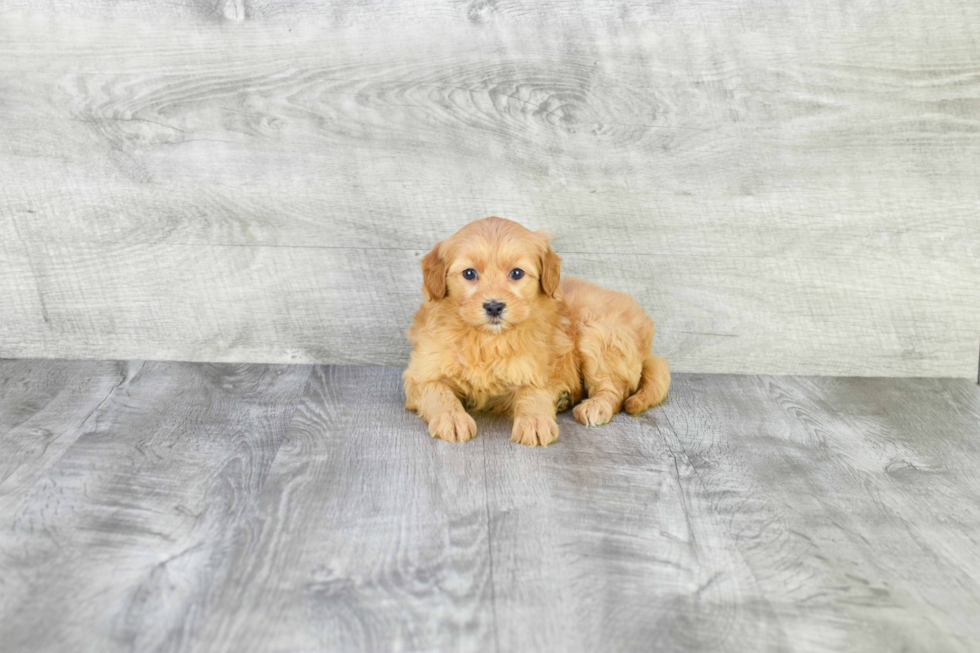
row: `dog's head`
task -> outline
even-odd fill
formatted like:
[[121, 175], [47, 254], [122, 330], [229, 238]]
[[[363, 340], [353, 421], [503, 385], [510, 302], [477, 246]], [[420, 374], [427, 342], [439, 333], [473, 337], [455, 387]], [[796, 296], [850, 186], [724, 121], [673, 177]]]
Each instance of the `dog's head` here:
[[528, 319], [536, 306], [550, 298], [560, 298], [559, 284], [561, 260], [550, 246], [550, 238], [545, 232], [533, 232], [514, 222], [494, 216], [470, 223], [452, 236], [438, 243], [422, 260], [424, 288], [430, 300], [451, 302], [458, 311], [459, 317], [467, 324], [494, 332], [511, 328]]

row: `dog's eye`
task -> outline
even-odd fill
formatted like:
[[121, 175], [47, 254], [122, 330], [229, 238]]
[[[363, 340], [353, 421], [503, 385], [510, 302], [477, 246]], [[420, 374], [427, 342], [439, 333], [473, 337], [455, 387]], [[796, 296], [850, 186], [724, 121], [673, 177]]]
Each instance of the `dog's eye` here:
[[475, 280], [478, 276], [476, 270], [470, 268], [463, 271], [463, 275], [465, 279], [470, 280]]
[[521, 279], [524, 275], [524, 271], [520, 269], [514, 268], [510, 273], [510, 277], [515, 280]]

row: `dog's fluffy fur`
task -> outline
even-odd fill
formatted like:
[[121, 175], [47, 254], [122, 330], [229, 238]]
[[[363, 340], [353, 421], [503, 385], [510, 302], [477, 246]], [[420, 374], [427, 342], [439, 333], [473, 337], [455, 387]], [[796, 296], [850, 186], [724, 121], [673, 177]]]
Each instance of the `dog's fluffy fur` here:
[[[461, 402], [471, 409], [513, 413], [512, 440], [531, 446], [548, 445], [558, 438], [557, 412], [574, 406], [574, 419], [585, 425], [606, 424], [622, 408], [633, 415], [664, 400], [671, 380], [667, 361], [651, 354], [655, 325], [630, 295], [601, 288], [583, 280], [560, 275], [561, 260], [551, 247], [549, 235], [531, 231], [512, 221], [493, 217], [473, 222], [439, 243], [422, 260], [424, 300], [407, 335], [414, 348], [404, 379], [407, 409], [416, 411], [428, 423], [430, 435], [450, 441], [467, 441], [476, 434], [476, 425]], [[483, 305], [491, 300], [505, 303], [502, 315], [494, 321]], [[479, 277], [468, 281], [463, 272], [473, 268]], [[510, 275], [515, 268], [525, 273], [516, 281]]]

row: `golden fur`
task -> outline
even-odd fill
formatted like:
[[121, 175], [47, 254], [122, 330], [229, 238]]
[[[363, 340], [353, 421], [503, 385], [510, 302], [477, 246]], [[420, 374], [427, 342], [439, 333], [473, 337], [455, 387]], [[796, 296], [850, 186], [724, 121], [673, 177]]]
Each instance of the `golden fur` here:
[[[512, 440], [531, 446], [547, 445], [558, 439], [557, 412], [574, 406], [574, 419], [585, 425], [605, 424], [622, 408], [633, 415], [664, 400], [671, 382], [667, 360], [652, 355], [654, 323], [628, 294], [601, 288], [583, 280], [560, 275], [561, 261], [550, 245], [550, 237], [505, 219], [491, 217], [468, 224], [452, 236], [440, 242], [422, 259], [424, 299], [407, 334], [414, 350], [403, 377], [407, 409], [416, 411], [428, 423], [430, 435], [450, 441], [467, 441], [476, 434], [476, 424], [464, 408], [502, 412], [514, 414]], [[496, 325], [483, 305], [490, 300], [506, 304]], [[473, 268], [479, 277], [468, 281], [462, 273]], [[516, 268], [524, 271], [524, 277], [514, 280], [509, 274]]]

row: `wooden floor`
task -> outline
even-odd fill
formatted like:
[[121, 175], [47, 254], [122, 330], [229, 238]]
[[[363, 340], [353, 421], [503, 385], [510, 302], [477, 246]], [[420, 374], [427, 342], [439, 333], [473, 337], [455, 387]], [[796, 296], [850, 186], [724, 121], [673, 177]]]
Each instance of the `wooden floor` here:
[[980, 390], [966, 380], [677, 375], [668, 403], [636, 419], [621, 414], [607, 427], [585, 429], [563, 413], [558, 444], [530, 450], [510, 442], [508, 420], [479, 416], [480, 436], [465, 445], [431, 440], [419, 418], [403, 409], [398, 368], [14, 361], [0, 361], [0, 642], [5, 653], [24, 651], [604, 651], [898, 651], [966, 651], [980, 648]]

